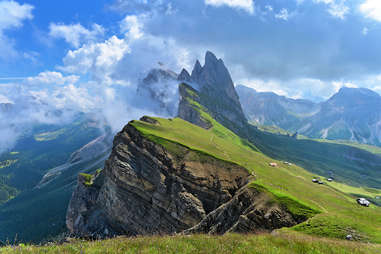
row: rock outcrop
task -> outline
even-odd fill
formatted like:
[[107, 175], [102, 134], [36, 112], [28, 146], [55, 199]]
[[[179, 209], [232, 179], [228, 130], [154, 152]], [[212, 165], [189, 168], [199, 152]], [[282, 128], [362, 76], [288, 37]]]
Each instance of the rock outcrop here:
[[272, 202], [271, 198], [268, 194], [261, 192], [254, 188], [241, 188], [232, 199], [207, 215], [202, 221], [195, 226], [183, 232], [186, 234], [205, 233], [216, 234], [223, 234], [227, 232], [234, 232], [239, 233], [271, 231], [271, 230], [284, 227], [290, 227], [303, 221], [307, 218], [299, 218], [293, 215], [286, 209], [276, 202]]
[[40, 181], [36, 186], [36, 188], [41, 188], [59, 177], [63, 173], [71, 168], [80, 164], [92, 161], [92, 163], [85, 168], [81, 169], [83, 170], [91, 168], [95, 165], [107, 159], [110, 153], [112, 146], [112, 134], [105, 134], [93, 140], [76, 151], [72, 153], [68, 161], [63, 164], [48, 170], [44, 175]]
[[223, 233], [228, 231], [247, 232], [254, 232], [260, 229], [267, 230], [297, 224], [290, 212], [284, 207], [273, 205], [268, 206], [269, 197], [265, 198], [266, 194], [247, 187], [251, 177], [247, 170], [238, 165], [217, 159], [203, 153], [191, 150], [177, 143], [171, 143], [169, 150], [145, 137], [130, 122], [114, 139], [113, 149], [103, 171], [92, 179], [84, 179], [80, 176], [77, 188], [73, 194], [67, 213], [67, 225], [70, 232], [76, 236], [85, 237], [104, 237], [122, 234], [131, 236], [140, 235], [165, 234], [179, 233], [190, 228], [189, 232], [200, 232]]
[[[212, 117], [225, 126], [237, 133], [243, 134], [247, 121], [242, 109], [239, 99], [229, 72], [221, 58], [217, 59], [215, 55], [208, 51], [205, 56], [205, 62], [204, 66], [201, 66], [200, 62], [197, 60], [192, 71], [190, 78], [185, 74], [181, 75], [181, 77], [185, 77], [182, 81], [197, 88], [197, 93], [199, 98], [199, 102]], [[184, 117], [181, 113], [186, 110], [181, 108], [188, 105], [181, 100], [187, 99], [182, 94], [180, 98], [179, 112], [178, 116], [187, 121], [194, 123], [192, 119]]]
[[179, 85], [180, 100], [179, 105], [178, 117], [203, 128], [208, 129], [212, 127], [212, 123], [205, 119], [201, 116], [201, 110], [200, 99], [197, 91], [190, 86], [185, 83]]

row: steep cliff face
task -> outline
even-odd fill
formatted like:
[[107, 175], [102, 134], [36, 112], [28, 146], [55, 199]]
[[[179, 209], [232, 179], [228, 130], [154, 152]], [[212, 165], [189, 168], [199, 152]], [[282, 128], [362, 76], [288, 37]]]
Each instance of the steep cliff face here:
[[[150, 139], [144, 136], [130, 123], [115, 137], [113, 149], [103, 171], [93, 179], [84, 179], [80, 177], [78, 185], [70, 203], [67, 215], [67, 225], [70, 232], [74, 235], [84, 237], [109, 236], [121, 234], [133, 236], [138, 235], [165, 234], [178, 233], [191, 228], [196, 232], [204, 232], [223, 233], [230, 230], [240, 232], [252, 232], [259, 229], [268, 230], [285, 226], [295, 225], [297, 221], [292, 219], [291, 213], [284, 207], [279, 206], [275, 209], [267, 204], [272, 202], [252, 202], [262, 195], [261, 200], [270, 201], [270, 197], [263, 193], [249, 189], [247, 185], [252, 176], [242, 167], [232, 163], [220, 160], [200, 152], [195, 151], [181, 145], [155, 137]], [[246, 218], [254, 222], [247, 224], [246, 230], [235, 222]], [[170, 149], [164, 148], [159, 142], [168, 142]], [[228, 220], [230, 224], [223, 227], [217, 226]], [[150, 124], [159, 124], [151, 120]], [[262, 225], [262, 221], [268, 221]]]
[[179, 104], [178, 117], [203, 128], [208, 129], [212, 127], [212, 124], [206, 119], [202, 117], [200, 107], [201, 107], [200, 102], [200, 98], [196, 90], [191, 87], [185, 83], [179, 85], [180, 100]]
[[[197, 88], [198, 101], [207, 111], [214, 118], [228, 128], [238, 133], [244, 133], [247, 120], [244, 114], [235, 88], [229, 72], [222, 59], [217, 59], [215, 55], [208, 51], [205, 56], [205, 63], [203, 67], [197, 59], [190, 77], [184, 69], [182, 73], [178, 78], [182, 81], [187, 83]], [[182, 110], [182, 106], [188, 106], [183, 101], [186, 97], [181, 93], [179, 109], [179, 117], [185, 120], [193, 123], [192, 119], [184, 117], [184, 115], [180, 114]]]

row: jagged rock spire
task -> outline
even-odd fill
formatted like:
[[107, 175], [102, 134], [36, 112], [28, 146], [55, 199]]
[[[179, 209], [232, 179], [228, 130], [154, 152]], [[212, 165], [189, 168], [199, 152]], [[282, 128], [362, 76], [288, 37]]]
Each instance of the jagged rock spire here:
[[199, 79], [202, 71], [202, 67], [199, 61], [197, 60], [194, 66], [191, 76], [191, 80], [195, 82], [197, 82]]
[[177, 81], [190, 81], [191, 79], [191, 77], [187, 70], [183, 68], [177, 79], [179, 80]]

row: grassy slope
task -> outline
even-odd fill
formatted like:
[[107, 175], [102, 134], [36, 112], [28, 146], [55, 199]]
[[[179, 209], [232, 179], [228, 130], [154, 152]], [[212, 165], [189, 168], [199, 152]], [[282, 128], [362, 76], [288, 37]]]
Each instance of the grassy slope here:
[[187, 254], [229, 254], [233, 253], [248, 254], [319, 254], [374, 254], [378, 253], [381, 246], [370, 244], [362, 244], [345, 241], [337, 241], [319, 238], [315, 238], [299, 234], [281, 233], [275, 236], [266, 234], [260, 235], [247, 235], [229, 234], [222, 236], [212, 236], [208, 235], [153, 237], [123, 238], [116, 238], [108, 240], [88, 242], [84, 241], [75, 241], [69, 244], [44, 246], [42, 247], [28, 246], [6, 247], [0, 250], [1, 253], [8, 254], [14, 253], [72, 254], [80, 253], [93, 254], [125, 254], [130, 253], [153, 254], [165, 253], [172, 254], [182, 253]]
[[355, 142], [339, 140], [335, 140], [319, 139], [315, 139], [316, 141], [330, 143], [337, 144], [341, 144], [355, 147], [372, 153], [381, 156], [381, 147], [364, 144], [360, 144]]
[[196, 150], [210, 154], [218, 158], [236, 163], [255, 173], [257, 178], [256, 183], [279, 195], [290, 196], [311, 207], [323, 212], [306, 222], [293, 228], [294, 230], [322, 236], [335, 237], [343, 239], [346, 235], [350, 233], [363, 240], [381, 243], [381, 208], [374, 206], [367, 208], [358, 206], [354, 198], [330, 186], [324, 185], [317, 185], [310, 183], [313, 175], [302, 168], [294, 165], [290, 166], [278, 161], [279, 167], [274, 168], [267, 165], [273, 160], [259, 152], [251, 149], [247, 142], [241, 139], [212, 119], [214, 127], [208, 131], [177, 118], [170, 120], [157, 118], [160, 124], [155, 125], [135, 120], [132, 124], [147, 137], [157, 141], [154, 137], [159, 137], [182, 144]]
[[[312, 140], [325, 143], [336, 144], [351, 146], [360, 149], [367, 151], [376, 155], [380, 155], [381, 157], [381, 147], [371, 145], [363, 144], [358, 143], [346, 140], [339, 140], [317, 139], [312, 139], [302, 135], [298, 135], [298, 138], [301, 139]], [[251, 124], [259, 128], [259, 130], [270, 133], [280, 135], [292, 135], [293, 133], [291, 132], [275, 126], [258, 125], [254, 123]]]

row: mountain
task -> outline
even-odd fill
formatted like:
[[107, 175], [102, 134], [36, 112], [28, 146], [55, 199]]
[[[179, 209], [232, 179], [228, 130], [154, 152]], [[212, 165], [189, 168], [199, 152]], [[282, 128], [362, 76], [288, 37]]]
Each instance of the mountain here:
[[[88, 128], [95, 124], [78, 121], [64, 128], [46, 127], [33, 131], [31, 145], [17, 146], [13, 154], [6, 154], [5, 161], [18, 154], [19, 164], [7, 165], [7, 170], [17, 167], [34, 171], [35, 167], [28, 167], [27, 160], [19, 160], [27, 155], [40, 170], [33, 179], [27, 170], [23, 180], [22, 170], [16, 170], [17, 178], [31, 184], [0, 207], [0, 236], [2, 240], [13, 239], [16, 234], [20, 240], [37, 242], [65, 231], [65, 214], [73, 190], [75, 189], [66, 218], [67, 225], [73, 233], [85, 236], [123, 234], [135, 235], [151, 232], [212, 232], [269, 230], [283, 226], [292, 226], [326, 209], [333, 212], [328, 216], [314, 216], [311, 222], [312, 228], [303, 223], [298, 227], [304, 232], [312, 231], [316, 234], [330, 234], [321, 228], [328, 223], [331, 227], [337, 212], [344, 219], [337, 234], [341, 237], [348, 233], [349, 228], [361, 233], [355, 236], [361, 240], [365, 236], [374, 239], [373, 229], [361, 218], [365, 217], [362, 210], [353, 210], [352, 195], [364, 195], [375, 204], [379, 203], [377, 190], [368, 187], [381, 188], [381, 157], [363, 149], [350, 146], [295, 139], [287, 136], [262, 132], [247, 122], [229, 73], [223, 62], [208, 51], [204, 67], [197, 61], [191, 75], [184, 68], [179, 75], [164, 69], [151, 70], [138, 86], [139, 92], [153, 98], [160, 112], [167, 112], [171, 119], [144, 117], [139, 121], [130, 122], [115, 138], [112, 153], [108, 155], [109, 139], [96, 129]], [[309, 180], [316, 175], [323, 177], [333, 177], [343, 185], [315, 187]], [[273, 213], [283, 215], [269, 221]], [[294, 163], [287, 169], [283, 161]], [[356, 224], [351, 223], [353, 216], [360, 222]], [[273, 167], [268, 164], [275, 161], [279, 167]], [[259, 180], [253, 186], [252, 177]], [[362, 189], [344, 184], [366, 187]], [[75, 186], [79, 172], [79, 184]], [[237, 168], [240, 174], [233, 174]]]
[[320, 110], [320, 105], [307, 100], [297, 99], [291, 99], [284, 96], [280, 96], [271, 92], [258, 92], [251, 88], [246, 87], [242, 85], [238, 85], [236, 88], [238, 94], [245, 114], [249, 120], [257, 125], [276, 126], [288, 130], [292, 130], [301, 123], [303, 118], [313, 115]]
[[[143, 79], [139, 81], [137, 89], [137, 93], [142, 99], [146, 101], [150, 101], [153, 105], [149, 105], [151, 111], [153, 109], [155, 113], [159, 115], [174, 116], [177, 114], [178, 100], [179, 95], [177, 87], [178, 85], [178, 75], [174, 72], [170, 70], [160, 68], [156, 68], [149, 71], [147, 75]], [[144, 99], [146, 98], [150, 98], [150, 100]]]
[[81, 115], [71, 123], [62, 125], [39, 125], [24, 134], [18, 141], [12, 150], [0, 154], [0, 240], [4, 241], [17, 238], [21, 241], [33, 241], [37, 242], [65, 231], [65, 213], [79, 172], [93, 172], [97, 169], [102, 167], [110, 151], [112, 136], [109, 134], [105, 136], [91, 116]]
[[381, 96], [377, 93], [365, 88], [351, 88], [343, 87], [339, 91], [326, 101], [318, 104], [305, 100], [296, 100], [277, 95], [274, 93], [258, 93], [253, 89], [242, 86], [237, 86], [237, 90], [245, 113], [251, 122], [261, 125], [275, 126], [313, 138], [318, 138], [336, 140], [347, 140], [366, 144], [381, 145]]
[[[180, 100], [178, 117], [169, 119], [146, 117], [128, 123], [115, 138], [112, 152], [103, 170], [93, 175], [80, 175], [68, 209], [66, 220], [69, 231], [77, 236], [97, 238], [122, 234], [130, 236], [141, 235], [182, 233], [187, 234], [199, 233], [222, 234], [228, 232], [264, 232], [287, 226], [298, 232], [344, 239], [348, 234], [353, 234], [356, 240], [381, 242], [381, 237], [378, 233], [380, 207], [364, 210], [355, 204], [355, 197], [365, 195], [375, 204], [379, 204], [376, 195], [381, 195], [381, 190], [368, 187], [381, 188], [381, 157], [365, 150], [350, 146], [295, 139], [288, 136], [262, 132], [246, 122], [240, 115], [235, 89], [219, 60], [208, 54], [204, 67], [197, 61], [191, 75], [184, 69], [178, 77]], [[315, 184], [310, 181], [314, 178], [334, 177], [336, 183]], [[205, 98], [213, 98], [224, 105], [216, 107]], [[221, 72], [223, 79], [214, 77], [215, 72]], [[237, 112], [235, 118], [231, 117], [232, 112]], [[294, 106], [300, 103], [292, 101]]]
[[[277, 228], [293, 226], [318, 213], [311, 208], [290, 200], [289, 205], [297, 206], [304, 210], [304, 214], [300, 214], [298, 209], [292, 210], [265, 191], [248, 185], [253, 179], [249, 171], [238, 164], [216, 157], [201, 149], [191, 149], [173, 140], [160, 135], [155, 130], [162, 130], [169, 135], [185, 132], [202, 147], [209, 142], [210, 131], [198, 127], [179, 119], [169, 120], [145, 117], [140, 121], [132, 121], [115, 137], [113, 150], [102, 172], [93, 176], [89, 175], [80, 175], [78, 185], [69, 205], [67, 216], [67, 226], [73, 235], [83, 237], [107, 237], [117, 235], [137, 236], [142, 235], [183, 233], [210, 233], [270, 231]], [[213, 128], [219, 128], [221, 132], [214, 142], [223, 142], [224, 135], [240, 139], [216, 122]], [[188, 132], [189, 128], [202, 135], [195, 136]], [[250, 147], [242, 145], [241, 149], [250, 149]], [[205, 139], [198, 138], [205, 134]], [[170, 133], [167, 128], [172, 128]]]
[[[195, 90], [198, 98], [198, 103], [201, 104], [212, 117], [224, 125], [236, 132], [244, 133], [247, 120], [243, 112], [239, 99], [229, 72], [222, 59], [217, 59], [213, 52], [207, 51], [205, 55], [205, 62], [204, 66], [201, 66], [200, 62], [197, 60], [190, 76], [186, 70], [183, 70], [179, 80], [190, 87]], [[181, 94], [181, 97], [179, 109], [179, 117], [188, 120], [184, 113], [189, 111], [192, 107], [187, 100], [188, 96]], [[183, 88], [180, 92], [185, 92]]]
[[365, 88], [349, 88], [343, 87], [339, 91], [329, 99], [321, 104], [321, 108], [319, 112], [304, 120], [303, 126], [299, 130], [299, 132], [311, 137], [317, 138], [334, 139], [349, 140], [362, 143], [381, 145], [381, 96], [377, 93]]

